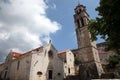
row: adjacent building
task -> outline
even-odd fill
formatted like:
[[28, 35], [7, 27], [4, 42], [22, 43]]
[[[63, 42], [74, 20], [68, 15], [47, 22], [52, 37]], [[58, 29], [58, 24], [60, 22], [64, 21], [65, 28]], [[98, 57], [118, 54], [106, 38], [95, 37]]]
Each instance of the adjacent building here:
[[74, 55], [71, 50], [66, 50], [58, 52], [58, 55], [62, 60], [64, 64], [64, 77], [70, 76], [74, 76], [75, 74], [75, 63], [74, 65], [75, 59]]

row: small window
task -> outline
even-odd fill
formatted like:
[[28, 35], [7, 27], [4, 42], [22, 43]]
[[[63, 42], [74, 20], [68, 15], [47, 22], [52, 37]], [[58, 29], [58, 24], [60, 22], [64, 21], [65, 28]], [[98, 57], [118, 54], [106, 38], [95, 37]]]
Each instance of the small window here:
[[76, 54], [73, 55], [76, 57]]
[[[6, 79], [8, 71], [8, 67], [5, 68], [4, 79]], [[2, 74], [1, 73], [1, 75], [2, 75]]]
[[0, 79], [2, 75], [2, 72], [0, 72]]
[[68, 68], [68, 72], [70, 75], [70, 68]]
[[80, 14], [81, 10], [80, 8], [78, 11], [77, 9], [77, 14]]
[[53, 71], [51, 70], [49, 70], [48, 74], [48, 78], [49, 80], [53, 79]]
[[42, 75], [42, 73], [43, 72], [39, 71], [38, 70], [37, 75], [41, 76], [39, 75]]
[[47, 51], [45, 49], [45, 55], [43, 56], [46, 56]]
[[77, 14], [79, 14], [79, 11], [77, 11]]
[[84, 27], [84, 21], [82, 17], [81, 20], [82, 27]]
[[19, 70], [20, 62], [21, 61], [18, 61], [17, 66], [17, 70]]
[[58, 73], [58, 76], [62, 75], [60, 74], [62, 73]]
[[5, 70], [4, 79], [6, 79], [7, 74], [7, 70], [6, 72]]
[[80, 27], [80, 23], [78, 18], [77, 23], [78, 29]]
[[65, 63], [68, 61], [64, 60], [64, 64]]

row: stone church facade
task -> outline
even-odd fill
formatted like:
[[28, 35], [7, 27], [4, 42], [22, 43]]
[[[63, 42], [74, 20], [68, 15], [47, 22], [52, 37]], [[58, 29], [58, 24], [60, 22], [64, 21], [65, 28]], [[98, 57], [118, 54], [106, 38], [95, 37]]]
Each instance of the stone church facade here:
[[91, 36], [89, 32], [87, 27], [89, 20], [89, 16], [86, 11], [85, 8], [85, 6], [78, 4], [75, 9], [74, 19], [76, 34], [78, 45], [78, 49], [72, 50], [66, 50], [58, 52], [52, 44], [51, 42], [48, 44], [32, 50], [23, 54], [12, 51], [11, 50], [7, 57], [5, 63], [1, 64], [0, 65], [0, 80], [63, 80], [65, 79], [70, 80], [69, 76], [75, 77], [79, 77], [75, 79], [73, 78], [70, 79], [72, 80], [88, 80], [98, 78], [100, 78], [101, 74], [105, 73], [104, 72], [101, 64], [100, 61], [97, 49], [96, 44], [93, 40], [93, 43], [90, 38], [91, 38]]
[[64, 79], [63, 72], [64, 72], [63, 67], [63, 63], [61, 59], [57, 56], [57, 51], [51, 43], [50, 43], [46, 45], [33, 50], [25, 53], [23, 54], [22, 54], [15, 52], [11, 51], [8, 56], [7, 55], [6, 61], [5, 63], [0, 65], [0, 76], [2, 80], [8, 80], [6, 79], [11, 80], [60, 80]]

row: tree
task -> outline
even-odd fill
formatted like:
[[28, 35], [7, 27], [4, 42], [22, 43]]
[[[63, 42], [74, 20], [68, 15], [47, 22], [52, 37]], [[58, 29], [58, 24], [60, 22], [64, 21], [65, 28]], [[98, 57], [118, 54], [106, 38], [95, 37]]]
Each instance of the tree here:
[[110, 68], [120, 68], [120, 55], [113, 55], [115, 56], [110, 56], [109, 59], [109, 64], [108, 64]]
[[92, 40], [96, 40], [98, 38], [95, 36], [100, 35], [101, 35], [101, 38], [105, 39], [106, 43], [108, 47], [107, 46], [108, 51], [110, 49], [114, 50], [118, 53], [120, 53], [120, 0], [100, 0], [100, 6], [96, 8], [96, 12], [97, 10], [99, 14], [98, 13], [99, 17], [98, 16], [95, 20], [91, 20], [89, 23], [88, 28], [91, 34], [92, 38]]

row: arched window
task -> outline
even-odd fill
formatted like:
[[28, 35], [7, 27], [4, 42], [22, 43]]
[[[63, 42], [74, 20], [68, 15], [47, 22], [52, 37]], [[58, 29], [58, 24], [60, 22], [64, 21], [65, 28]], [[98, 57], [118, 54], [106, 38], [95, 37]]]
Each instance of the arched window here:
[[0, 74], [0, 78], [1, 80], [2, 73], [1, 71]]
[[82, 17], [81, 20], [82, 27], [84, 27], [84, 21]]
[[68, 72], [70, 75], [70, 68], [68, 68]]
[[54, 71], [50, 70], [48, 72], [48, 79], [51, 80], [53, 79], [53, 72]]
[[78, 18], [77, 20], [77, 24], [78, 28], [80, 27], [80, 23]]
[[7, 75], [7, 71], [5, 71], [4, 75], [4, 79], [6, 79]]
[[17, 66], [17, 70], [19, 70], [20, 62], [21, 61], [18, 61]]
[[5, 68], [4, 79], [8, 78], [7, 77], [8, 69], [8, 67]]

